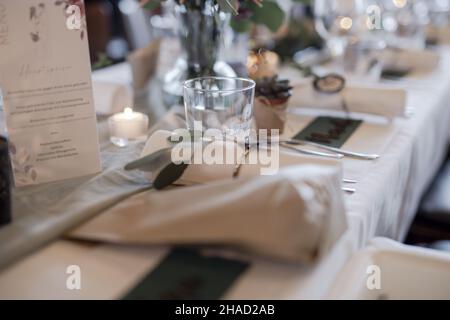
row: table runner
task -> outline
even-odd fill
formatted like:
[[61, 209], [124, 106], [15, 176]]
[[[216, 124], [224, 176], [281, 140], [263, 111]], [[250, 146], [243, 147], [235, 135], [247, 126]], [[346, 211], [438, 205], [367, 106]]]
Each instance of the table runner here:
[[[144, 145], [144, 141], [134, 143], [123, 149], [116, 147], [109, 142], [109, 133], [106, 119], [100, 118], [98, 124], [98, 130], [103, 171], [97, 175], [83, 177], [35, 186], [13, 189], [13, 223], [0, 229], [0, 269], [54, 239], [61, 236], [71, 228], [87, 220], [105, 209], [138, 192], [151, 188], [150, 182], [138, 171], [124, 171], [123, 166], [131, 160], [139, 157]], [[175, 129], [185, 124], [178, 118], [169, 113], [157, 124], [155, 115], [151, 118], [152, 130], [163, 128]], [[137, 99], [138, 109], [145, 105], [148, 97], [144, 96]], [[123, 73], [125, 68], [114, 65], [113, 69]], [[180, 112], [180, 108], [174, 108], [174, 112]], [[0, 112], [0, 122], [4, 115]]]
[[138, 157], [142, 144], [123, 150], [113, 149], [108, 146], [102, 148], [102, 162], [105, 169], [101, 174], [53, 183], [13, 190], [13, 223], [0, 229], [0, 267], [29, 252], [41, 245], [60, 236], [70, 228], [85, 221], [101, 211], [135, 193], [149, 188], [149, 182], [136, 172], [127, 172], [122, 169], [124, 164], [131, 159]]

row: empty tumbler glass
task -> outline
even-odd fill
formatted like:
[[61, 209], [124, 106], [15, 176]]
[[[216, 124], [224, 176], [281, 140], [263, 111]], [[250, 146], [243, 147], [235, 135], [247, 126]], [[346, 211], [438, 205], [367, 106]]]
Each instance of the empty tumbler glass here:
[[201, 77], [185, 81], [183, 88], [184, 90], [184, 102], [188, 129], [195, 130], [220, 129], [223, 133], [230, 134], [240, 132], [249, 133], [251, 128], [255, 83], [252, 79], [220, 77]]

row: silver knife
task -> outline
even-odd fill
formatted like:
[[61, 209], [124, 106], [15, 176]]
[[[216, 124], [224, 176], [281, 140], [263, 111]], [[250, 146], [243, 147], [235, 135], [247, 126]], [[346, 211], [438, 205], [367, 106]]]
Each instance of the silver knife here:
[[307, 145], [311, 146], [325, 150], [334, 152], [339, 153], [345, 156], [366, 160], [374, 160], [379, 158], [380, 156], [376, 154], [369, 154], [354, 152], [337, 148], [320, 144], [318, 143], [307, 141], [301, 140], [292, 139], [288, 140], [284, 140], [285, 143], [295, 145]]
[[297, 152], [306, 154], [336, 159], [341, 159], [345, 156], [339, 152], [333, 151], [335, 153], [328, 153], [317, 151], [302, 149], [296, 148], [292, 146], [285, 142], [280, 142], [280, 146]]

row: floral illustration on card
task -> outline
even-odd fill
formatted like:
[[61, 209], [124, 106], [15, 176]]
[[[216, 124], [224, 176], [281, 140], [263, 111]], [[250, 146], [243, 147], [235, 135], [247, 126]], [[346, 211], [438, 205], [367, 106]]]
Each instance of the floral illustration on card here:
[[70, 30], [75, 30], [80, 32], [80, 38], [83, 40], [85, 37], [87, 27], [86, 26], [86, 15], [85, 8], [83, 0], [56, 0], [54, 4], [57, 6], [61, 6], [66, 17], [66, 27]]
[[10, 166], [9, 156], [8, 155], [5, 151], [6, 140], [0, 137], [0, 201], [8, 201], [10, 194], [10, 185], [9, 187], [10, 180], [9, 176], [10, 174], [9, 170]]
[[23, 147], [17, 148], [13, 142], [10, 142], [9, 146], [10, 150], [11, 160], [13, 170], [15, 179], [20, 185], [24, 185], [31, 184], [35, 183], [38, 177], [38, 174], [34, 166], [34, 160], [31, 153], [27, 149]]
[[31, 23], [32, 29], [30, 32], [30, 36], [32, 41], [34, 42], [38, 42], [41, 38], [41, 33], [42, 17], [45, 11], [45, 4], [43, 3], [39, 3], [39, 4], [31, 6], [29, 9], [29, 20]]

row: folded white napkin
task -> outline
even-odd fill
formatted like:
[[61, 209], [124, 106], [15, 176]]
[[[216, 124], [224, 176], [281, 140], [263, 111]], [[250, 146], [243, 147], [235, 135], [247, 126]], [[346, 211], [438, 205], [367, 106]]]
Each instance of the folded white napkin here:
[[75, 238], [125, 244], [158, 245], [186, 244], [209, 245], [223, 245], [266, 256], [298, 262], [310, 262], [323, 253], [329, 250], [346, 229], [347, 225], [342, 195], [340, 170], [336, 168], [315, 166], [301, 166], [282, 169], [279, 175], [223, 181], [201, 186], [178, 188], [166, 191], [155, 192], [149, 191], [132, 197], [120, 203], [73, 231], [69, 236]]
[[293, 94], [289, 102], [289, 108], [314, 108], [325, 109], [344, 110], [342, 106], [342, 100], [343, 98], [349, 110], [353, 112], [372, 114], [390, 118], [404, 115], [407, 95], [405, 89], [394, 88], [390, 88], [380, 85], [365, 85], [348, 84], [339, 94], [328, 94], [317, 92], [313, 87], [311, 79], [303, 79], [295, 85], [293, 90]]
[[446, 45], [450, 44], [450, 26], [436, 27], [431, 25], [427, 27], [426, 34], [428, 39], [435, 40], [438, 42], [436, 43], [442, 45]]
[[122, 112], [125, 107], [133, 107], [133, 96], [132, 89], [128, 86], [123, 84], [111, 82], [97, 81], [92, 81], [93, 89], [95, 108], [97, 114], [106, 115], [110, 115], [118, 112]]
[[127, 58], [131, 68], [133, 77], [133, 87], [136, 89], [143, 89], [147, 84], [151, 77], [155, 74], [158, 62], [159, 53], [160, 47], [160, 40], [154, 40], [145, 47], [137, 50], [130, 54]]
[[[239, 170], [239, 177], [253, 177], [261, 175], [267, 175], [276, 174], [280, 168], [309, 164], [313, 163], [317, 165], [340, 167], [340, 163], [337, 160], [314, 157], [307, 157], [297, 153], [280, 148], [278, 150], [278, 155], [276, 152], [272, 153], [268, 150], [258, 150], [252, 147], [249, 153], [245, 158], [245, 161]], [[207, 150], [205, 146], [201, 149], [198, 143], [196, 151], [201, 155], [203, 151], [204, 159], [206, 159], [212, 149], [220, 150], [224, 156], [231, 155], [235, 162], [230, 161], [223, 164], [199, 164], [193, 163], [189, 165], [181, 177], [176, 184], [201, 184], [226, 179], [231, 179], [236, 168], [236, 163], [244, 158], [244, 148], [232, 142], [215, 142], [210, 144]], [[141, 154], [142, 157], [153, 153], [161, 149], [173, 146], [168, 140], [171, 134], [171, 131], [161, 130], [157, 130], [149, 137]], [[154, 179], [152, 173], [147, 173], [147, 176], [150, 181]]]
[[437, 52], [429, 50], [414, 50], [412, 49], [392, 50], [387, 49], [382, 51], [381, 56], [381, 60], [385, 68], [394, 69], [399, 69], [410, 70], [414, 72], [429, 72], [435, 69], [439, 64], [440, 60], [440, 56]]

